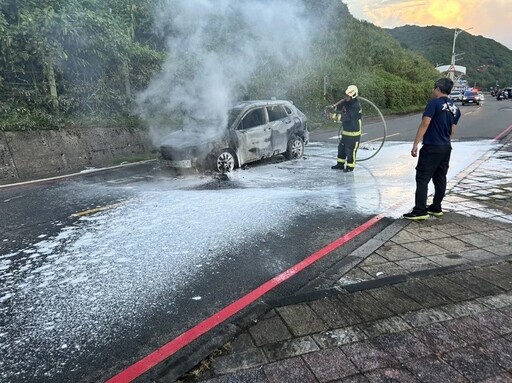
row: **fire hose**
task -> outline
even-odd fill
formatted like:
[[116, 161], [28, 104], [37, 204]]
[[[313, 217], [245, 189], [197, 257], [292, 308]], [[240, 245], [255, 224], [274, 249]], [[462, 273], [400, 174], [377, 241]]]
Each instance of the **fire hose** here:
[[[362, 127], [363, 133], [364, 135], [365, 130], [369, 131], [373, 134], [379, 135], [379, 137], [361, 142], [359, 148], [363, 150], [371, 150], [372, 154], [368, 156], [358, 156], [358, 161], [363, 161], [368, 160], [376, 156], [377, 154], [382, 148], [386, 140], [387, 132], [387, 126], [383, 115], [378, 107], [371, 101], [363, 97], [359, 96], [358, 99], [364, 103], [369, 105], [371, 107], [378, 117], [376, 119], [377, 121]], [[324, 115], [327, 120], [340, 124], [340, 127], [338, 131], [338, 139], [341, 140], [343, 129], [342, 125], [343, 115], [335, 109], [332, 105], [329, 105], [324, 108]]]

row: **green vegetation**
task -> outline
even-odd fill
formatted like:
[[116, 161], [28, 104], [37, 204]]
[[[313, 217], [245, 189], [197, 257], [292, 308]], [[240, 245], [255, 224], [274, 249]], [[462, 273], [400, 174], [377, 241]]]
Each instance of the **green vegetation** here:
[[131, 113], [133, 96], [137, 91], [143, 89], [155, 71], [159, 69], [164, 57], [161, 40], [149, 32], [151, 23], [150, 14], [154, 0], [131, 1], [121, 0], [100, 1], [96, 0], [4, 0], [0, 7], [0, 128], [7, 130], [48, 129], [61, 128], [71, 125], [81, 125], [86, 121], [96, 124], [100, 121], [110, 120], [126, 122]]
[[[350, 16], [346, 7], [342, 4], [337, 12], [331, 12], [332, 18], [331, 23], [338, 28], [330, 28], [323, 33], [319, 43], [322, 49], [331, 49], [330, 55], [318, 65], [322, 68], [320, 73], [328, 74], [334, 87], [333, 92], [343, 90], [350, 82], [358, 85], [361, 95], [371, 100], [387, 112], [400, 113], [421, 109], [432, 94], [432, 83], [439, 75], [426, 60], [419, 55], [401, 47], [399, 43], [381, 29], [369, 23], [359, 21]], [[341, 25], [337, 20], [346, 20]], [[343, 96], [337, 93], [334, 98]]]
[[[146, 88], [152, 76], [159, 72], [166, 58], [174, 52], [166, 52], [164, 35], [152, 31], [152, 11], [159, 0], [3, 0], [0, 6], [0, 130], [58, 129], [73, 126], [144, 126], [135, 112], [135, 96]], [[402, 113], [421, 109], [431, 94], [432, 83], [439, 76], [430, 63], [418, 54], [407, 49], [380, 28], [353, 18], [344, 4], [338, 0], [303, 0], [309, 17], [315, 19], [321, 27], [317, 31], [310, 59], [298, 62], [292, 67], [280, 67], [278, 63], [268, 63], [255, 72], [247, 88], [253, 98], [274, 96], [291, 99], [313, 119], [320, 119], [324, 106], [342, 97], [344, 88], [351, 83], [357, 84], [361, 95], [369, 99], [390, 113]], [[277, 93], [275, 88], [276, 82], [291, 84]], [[228, 42], [224, 39], [217, 39], [218, 49]], [[268, 81], [271, 72], [275, 81]], [[268, 83], [274, 83], [274, 88], [270, 89]]]
[[[512, 85], [512, 51], [498, 42], [481, 36], [474, 36], [466, 32], [461, 32], [456, 39], [455, 53], [464, 55], [459, 56], [456, 64], [467, 67], [467, 74], [462, 78], [467, 80], [469, 84], [487, 90], [498, 84], [502, 87]], [[388, 30], [391, 35], [403, 44], [403, 46], [417, 52], [429, 60], [434, 66], [450, 64], [453, 46], [454, 30], [436, 26], [422, 27], [409, 25]]]

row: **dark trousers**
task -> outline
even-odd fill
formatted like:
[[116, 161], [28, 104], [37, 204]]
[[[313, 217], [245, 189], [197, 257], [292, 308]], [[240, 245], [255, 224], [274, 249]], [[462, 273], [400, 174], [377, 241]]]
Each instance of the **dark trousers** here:
[[338, 146], [338, 158], [337, 162], [344, 164], [348, 167], [354, 168], [356, 163], [356, 156], [359, 145], [360, 140], [360, 136], [354, 136], [356, 137], [343, 135], [342, 134], [342, 138]]
[[416, 171], [416, 182], [415, 205], [413, 212], [419, 214], [427, 214], [428, 185], [431, 179], [433, 182], [435, 191], [432, 205], [440, 210], [442, 201], [445, 195], [447, 182], [446, 176], [448, 171], [451, 152], [451, 145], [443, 145], [439, 146], [433, 145], [423, 145], [419, 152], [419, 156]]

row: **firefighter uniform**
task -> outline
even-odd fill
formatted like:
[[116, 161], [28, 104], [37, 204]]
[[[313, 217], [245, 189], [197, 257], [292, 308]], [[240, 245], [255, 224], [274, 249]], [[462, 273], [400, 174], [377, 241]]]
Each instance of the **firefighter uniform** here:
[[357, 97], [357, 87], [352, 85], [347, 89], [346, 93], [348, 97], [337, 105], [338, 110], [341, 111], [342, 119], [342, 124], [343, 130], [341, 139], [338, 146], [337, 164], [332, 168], [337, 169], [342, 169], [347, 172], [353, 171], [356, 164], [356, 156], [360, 141], [362, 130], [362, 111], [360, 103]]

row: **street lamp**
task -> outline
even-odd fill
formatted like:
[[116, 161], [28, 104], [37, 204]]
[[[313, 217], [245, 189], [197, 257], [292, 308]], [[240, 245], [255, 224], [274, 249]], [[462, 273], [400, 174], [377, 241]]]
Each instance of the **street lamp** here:
[[450, 68], [448, 75], [450, 79], [454, 80], [455, 78], [455, 62], [456, 62], [455, 45], [456, 39], [459, 34], [464, 31], [467, 31], [474, 28], [472, 27], [463, 30], [457, 29], [455, 29], [453, 43], [452, 50], [452, 54]]

